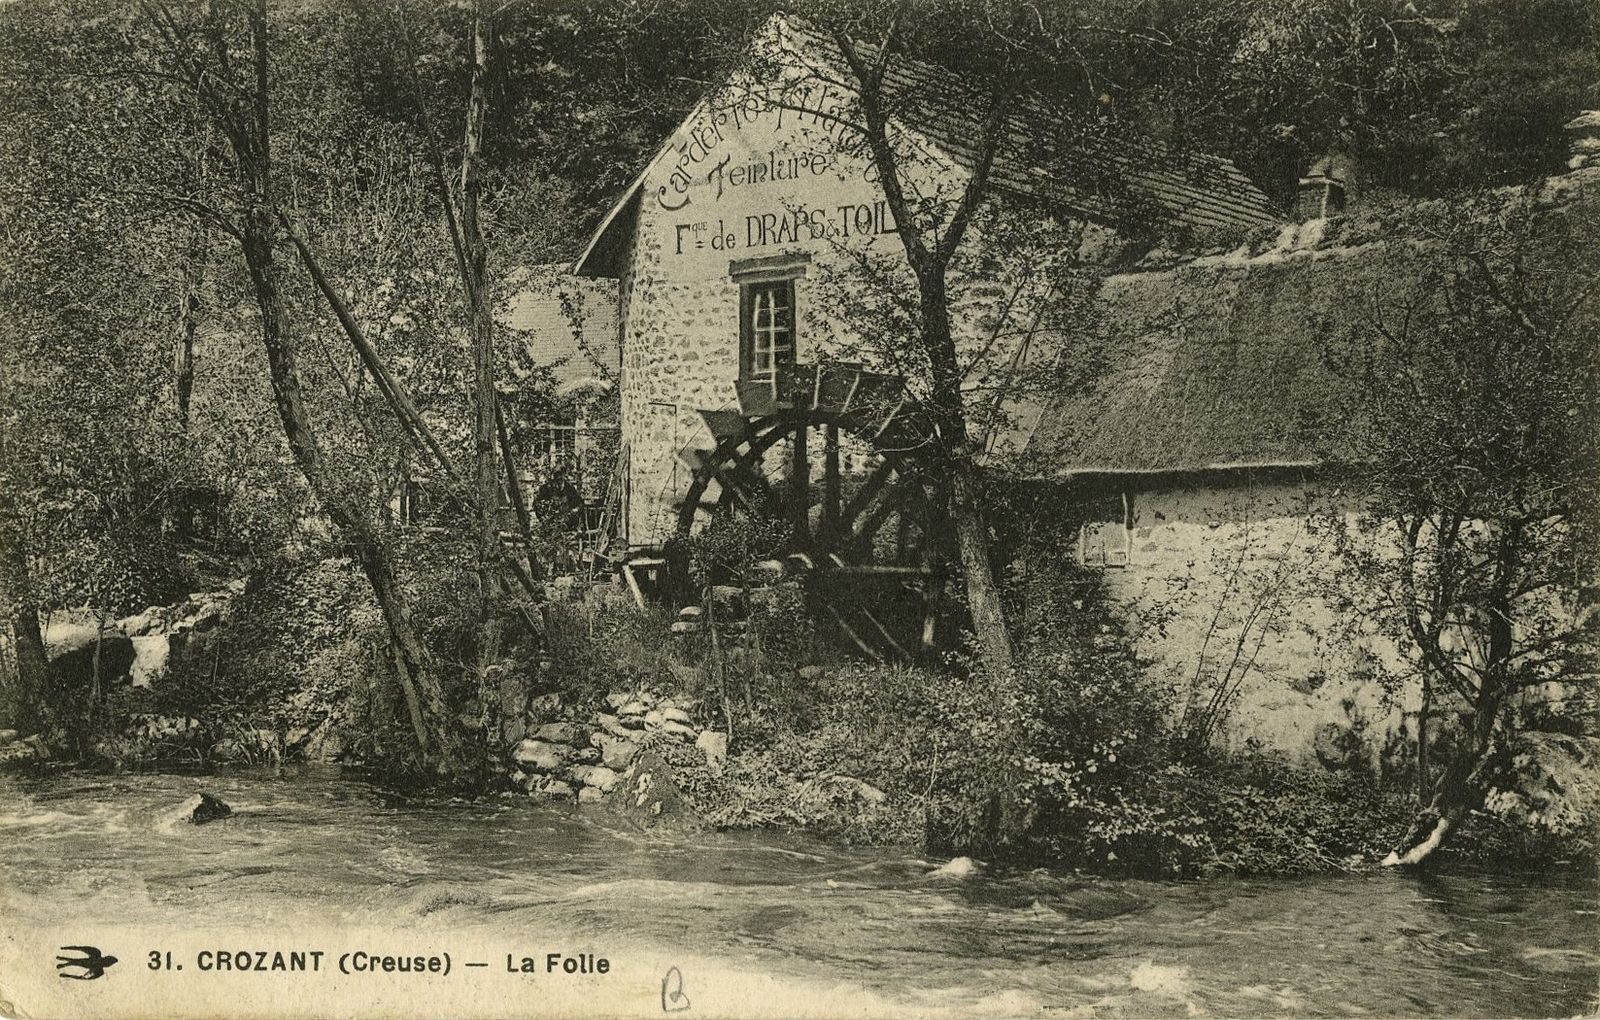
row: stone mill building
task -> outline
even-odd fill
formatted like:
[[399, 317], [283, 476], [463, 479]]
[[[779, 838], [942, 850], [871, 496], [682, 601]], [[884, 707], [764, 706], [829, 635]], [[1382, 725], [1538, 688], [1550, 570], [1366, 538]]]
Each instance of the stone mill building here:
[[[1006, 413], [983, 434], [990, 463], [1059, 502], [1080, 526], [1063, 554], [1103, 569], [1143, 651], [1183, 694], [1233, 682], [1240, 694], [1228, 739], [1334, 764], [1358, 761], [1377, 767], [1405, 741], [1415, 693], [1385, 694], [1362, 665], [1395, 652], [1374, 636], [1351, 632], [1311, 582], [1329, 561], [1328, 538], [1314, 522], [1353, 514], [1358, 502], [1322, 470], [1342, 385], [1316, 353], [1315, 313], [1335, 314], [1359, 289], [1406, 273], [1416, 254], [1407, 244], [1329, 229], [1354, 204], [1356, 167], [1335, 156], [1307, 168], [1293, 208], [1280, 208], [1228, 161], [1169, 152], [1155, 141], [1075, 152], [1109, 187], [1060, 182], [1038, 160], [1058, 130], [1048, 110], [1023, 102], [1007, 125], [992, 171], [991, 212], [967, 243], [979, 253], [953, 273], [952, 304], [974, 403], [992, 391]], [[920, 426], [897, 394], [892, 301], [872, 293], [905, 269], [903, 249], [869, 157], [839, 122], [849, 76], [832, 42], [797, 20], [775, 18], [758, 41], [762, 65], [699, 103], [610, 209], [571, 271], [615, 286], [620, 439], [614, 549], [644, 572], [659, 562], [662, 546], [719, 508], [767, 504], [809, 539], [812, 557], [841, 569], [915, 579], [936, 570], [919, 532], [927, 510], [903, 475]], [[1005, 254], [1047, 249], [1054, 239], [1081, 264], [1101, 266], [1091, 304], [1118, 340], [1090, 385], [1004, 392], [994, 380], [1056, 361], [1074, 338], [1006, 266]], [[897, 135], [918, 157], [915, 180], [928, 193], [957, 190], [972, 171], [980, 106], [948, 101], [898, 104]], [[899, 96], [960, 96], [961, 81], [940, 67], [897, 60], [885, 86]], [[1600, 170], [1578, 166], [1543, 187], [1570, 197]], [[778, 428], [780, 412], [806, 422]]]

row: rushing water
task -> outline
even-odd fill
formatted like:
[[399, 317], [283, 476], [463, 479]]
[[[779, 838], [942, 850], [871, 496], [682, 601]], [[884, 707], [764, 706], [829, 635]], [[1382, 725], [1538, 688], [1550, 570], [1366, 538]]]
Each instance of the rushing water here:
[[[892, 852], [839, 849], [788, 834], [646, 836], [618, 826], [598, 811], [514, 801], [422, 805], [400, 801], [324, 770], [284, 774], [0, 777], [0, 887], [8, 919], [29, 918], [68, 930], [75, 923], [225, 923], [235, 930], [285, 931], [302, 922], [402, 930], [417, 926], [487, 934], [578, 933], [612, 955], [690, 956], [722, 972], [760, 975], [877, 1004], [868, 1012], [997, 1015], [1570, 1016], [1594, 1011], [1600, 959], [1595, 883], [1577, 878], [1488, 875], [1331, 877], [1302, 880], [1177, 882], [1111, 881], [1047, 872], [983, 873], [963, 879], [929, 876], [934, 863]], [[202, 827], [173, 824], [174, 808], [203, 788], [233, 804], [234, 817]]]

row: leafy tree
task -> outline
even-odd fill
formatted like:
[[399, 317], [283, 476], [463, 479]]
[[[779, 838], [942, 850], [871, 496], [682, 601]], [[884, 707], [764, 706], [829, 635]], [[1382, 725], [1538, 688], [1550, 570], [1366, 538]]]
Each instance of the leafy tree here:
[[1596, 671], [1596, 572], [1600, 565], [1594, 509], [1600, 494], [1594, 469], [1600, 455], [1600, 361], [1593, 343], [1600, 272], [1600, 211], [1590, 196], [1556, 203], [1534, 189], [1423, 208], [1408, 226], [1420, 240], [1421, 273], [1378, 296], [1366, 321], [1331, 328], [1331, 359], [1359, 381], [1347, 412], [1357, 438], [1344, 457], [1354, 488], [1366, 500], [1363, 518], [1342, 543], [1360, 593], [1356, 603], [1384, 624], [1412, 659], [1435, 706], [1458, 706], [1468, 720], [1461, 746], [1432, 784], [1419, 819], [1394, 860], [1417, 864], [1440, 845], [1495, 785], [1519, 734], [1519, 694], [1557, 684], [1591, 687]]
[[1577, 111], [1599, 103], [1596, 53], [1600, 51], [1600, 18], [1587, 0], [1247, 0], [1223, 5], [1176, 3], [1143, 4], [1144, 18], [1117, 46], [1126, 55], [1125, 74], [1107, 84], [1107, 100], [1121, 115], [1178, 144], [1230, 157], [1268, 192], [1287, 205], [1298, 177], [1318, 158], [1337, 152], [1356, 162], [1359, 186], [1428, 197], [1457, 189], [1515, 182], [1561, 170], [1566, 154], [1560, 126]]

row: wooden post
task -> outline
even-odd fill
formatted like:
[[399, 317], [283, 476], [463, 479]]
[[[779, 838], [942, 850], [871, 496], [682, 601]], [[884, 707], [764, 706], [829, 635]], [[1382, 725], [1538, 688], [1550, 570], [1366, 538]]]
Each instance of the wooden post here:
[[632, 569], [632, 563], [624, 562], [621, 569], [626, 584], [638, 607], [642, 610], [647, 608], [645, 598]]
[[802, 421], [793, 434], [789, 500], [790, 504], [790, 520], [794, 530], [794, 540], [802, 545], [808, 544], [809, 529], [810, 480], [807, 438], [809, 427]]
[[831, 548], [838, 536], [842, 497], [838, 426], [829, 423], [825, 428], [824, 495], [822, 526], [822, 535], [825, 545]]
[[923, 607], [923, 617], [921, 639], [921, 651], [924, 656], [931, 656], [936, 648], [936, 625], [940, 584], [940, 580], [935, 577], [929, 577], [923, 581], [921, 588]]

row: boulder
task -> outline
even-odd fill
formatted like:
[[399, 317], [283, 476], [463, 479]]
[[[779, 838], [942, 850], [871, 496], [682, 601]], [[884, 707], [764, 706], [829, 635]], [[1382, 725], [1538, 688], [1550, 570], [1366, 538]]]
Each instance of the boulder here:
[[16, 741], [19, 736], [18, 731], [14, 729], [0, 729], [0, 745], [7, 744]]
[[[58, 655], [52, 647], [50, 657], [53, 680], [56, 684], [74, 693], [88, 689], [95, 680], [95, 638], [92, 628], [85, 628], [86, 634], [70, 634], [70, 638], [83, 637], [82, 643], [70, 643], [64, 640]], [[102, 690], [125, 681], [130, 677], [136, 656], [132, 639], [117, 632], [107, 630], [99, 641], [99, 680]]]
[[165, 634], [133, 636], [130, 640], [134, 655], [131, 670], [132, 687], [147, 688], [166, 674], [171, 650], [171, 642]]
[[753, 579], [770, 583], [780, 579], [786, 574], [786, 567], [783, 562], [775, 559], [769, 559], [755, 563], [752, 569]]
[[633, 700], [632, 696], [624, 693], [612, 693], [607, 695], [605, 699], [607, 706], [615, 710], [619, 709]]
[[562, 706], [562, 700], [559, 693], [551, 692], [530, 699], [526, 709], [530, 717], [536, 719], [548, 718], [556, 714]]
[[602, 761], [605, 766], [614, 769], [622, 769], [628, 767], [638, 755], [639, 745], [628, 739], [614, 738], [606, 741], [602, 748]]
[[663, 722], [660, 726], [660, 731], [673, 736], [685, 742], [692, 742], [696, 740], [699, 732], [692, 726], [670, 720]]
[[619, 778], [618, 773], [611, 769], [601, 766], [590, 766], [586, 765], [573, 768], [572, 773], [574, 779], [585, 786], [597, 788], [603, 793], [609, 792], [616, 784]]
[[663, 713], [660, 709], [655, 709], [648, 712], [644, 715], [644, 723], [647, 728], [654, 729], [659, 729], [665, 721]]
[[206, 824], [227, 817], [233, 813], [232, 808], [222, 800], [208, 793], [200, 793], [185, 803], [182, 810], [184, 819], [196, 825]]
[[688, 713], [680, 707], [673, 705], [665, 705], [659, 711], [663, 720], [676, 722], [688, 725], [692, 725], [692, 720]]
[[973, 877], [981, 872], [982, 865], [970, 857], [962, 856], [951, 859], [943, 865], [928, 872], [923, 878], [931, 880], [963, 880]]
[[580, 804], [585, 803], [598, 803], [604, 800], [605, 795], [600, 789], [590, 786], [584, 786], [578, 789], [577, 799]]
[[535, 789], [535, 794], [551, 799], [560, 799], [569, 800], [573, 799], [575, 792], [571, 785], [563, 781], [551, 778], [546, 780]]
[[649, 710], [648, 706], [643, 700], [635, 699], [625, 703], [618, 708], [618, 715], [624, 722], [632, 718], [643, 718]]
[[575, 751], [572, 761], [579, 766], [594, 765], [600, 762], [602, 758], [602, 749], [594, 746], [584, 746]]
[[620, 818], [641, 829], [695, 832], [704, 830], [707, 826], [683, 796], [676, 784], [672, 767], [655, 751], [642, 753], [634, 765], [619, 781], [606, 803], [610, 810]]
[[700, 623], [696, 621], [677, 621], [670, 625], [670, 632], [675, 635], [686, 635], [700, 632], [702, 628]]
[[541, 772], [551, 772], [562, 766], [570, 758], [572, 751], [567, 745], [544, 742], [532, 739], [523, 739], [514, 750], [512, 756], [517, 763]]
[[713, 605], [719, 608], [736, 608], [742, 601], [744, 596], [744, 590], [738, 586], [730, 585], [714, 585], [711, 589], [711, 600]]
[[707, 730], [702, 732], [696, 740], [696, 747], [702, 752], [707, 766], [712, 772], [720, 774], [725, 764], [728, 750], [728, 734]]
[[833, 777], [833, 783], [840, 787], [846, 789], [859, 799], [875, 805], [883, 803], [887, 798], [887, 794], [879, 788], [854, 777], [841, 775]]
[[158, 607], [152, 606], [137, 614], [118, 621], [118, 628], [131, 637], [138, 637], [148, 635], [164, 626], [164, 620], [162, 610]]
[[519, 717], [510, 716], [502, 719], [502, 737], [508, 743], [514, 745], [526, 738], [528, 727], [526, 721]]
[[533, 737], [538, 740], [553, 743], [572, 743], [580, 739], [581, 734], [577, 726], [569, 722], [557, 722], [545, 724], [534, 731]]
[[631, 732], [618, 717], [613, 715], [600, 714], [595, 718], [601, 728], [613, 736], [626, 737]]
[[332, 724], [332, 720], [326, 720], [321, 724], [313, 729], [305, 742], [304, 753], [307, 762], [335, 762], [344, 754], [344, 740], [338, 728]]
[[39, 757], [33, 745], [25, 741], [15, 740], [0, 746], [0, 765], [5, 765], [36, 760]]

